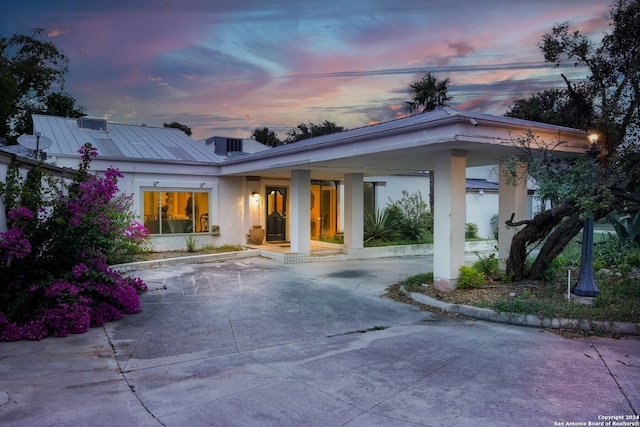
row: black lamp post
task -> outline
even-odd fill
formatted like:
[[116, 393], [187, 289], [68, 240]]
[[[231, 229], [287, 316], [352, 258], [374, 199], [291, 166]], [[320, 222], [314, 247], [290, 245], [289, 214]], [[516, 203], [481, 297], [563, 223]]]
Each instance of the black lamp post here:
[[[584, 220], [582, 244], [581, 261], [578, 283], [572, 292], [577, 296], [590, 297], [594, 297], [599, 294], [599, 290], [594, 280], [593, 265], [593, 237], [594, 219], [592, 214], [588, 214], [590, 215]], [[598, 134], [590, 134], [589, 139], [591, 146], [588, 155], [593, 162], [601, 151], [597, 148]]]

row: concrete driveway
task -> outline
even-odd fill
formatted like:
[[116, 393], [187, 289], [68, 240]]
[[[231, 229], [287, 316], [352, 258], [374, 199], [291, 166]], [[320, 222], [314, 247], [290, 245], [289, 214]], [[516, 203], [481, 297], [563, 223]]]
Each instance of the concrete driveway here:
[[80, 335], [34, 342], [0, 343], [0, 426], [275, 426], [521, 426], [606, 425], [607, 421], [636, 423], [607, 425], [640, 425], [640, 341], [639, 337], [570, 339], [537, 329], [441, 316], [380, 297], [387, 286], [410, 275], [431, 270], [431, 257], [411, 257], [376, 260], [294, 264], [282, 264], [259, 257], [196, 265], [172, 266], [137, 272], [152, 289], [142, 297], [143, 312]]

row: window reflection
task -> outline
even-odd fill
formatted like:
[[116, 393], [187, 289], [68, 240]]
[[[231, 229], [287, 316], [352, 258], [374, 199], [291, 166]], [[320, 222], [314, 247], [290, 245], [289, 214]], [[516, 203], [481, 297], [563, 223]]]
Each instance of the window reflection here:
[[205, 192], [175, 191], [144, 191], [143, 198], [144, 224], [151, 234], [200, 233], [209, 231], [209, 194]]

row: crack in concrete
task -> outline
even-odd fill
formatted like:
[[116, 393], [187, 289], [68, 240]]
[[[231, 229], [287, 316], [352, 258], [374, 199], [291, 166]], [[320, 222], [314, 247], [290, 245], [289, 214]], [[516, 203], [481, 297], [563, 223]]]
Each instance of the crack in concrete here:
[[127, 378], [118, 361], [116, 355], [116, 349], [105, 327], [102, 326], [103, 331], [108, 343], [112, 350], [112, 354], [120, 375], [125, 382], [136, 399], [148, 414], [162, 426], [165, 426], [149, 409], [146, 405], [137, 394], [135, 389], [135, 385], [131, 384]]

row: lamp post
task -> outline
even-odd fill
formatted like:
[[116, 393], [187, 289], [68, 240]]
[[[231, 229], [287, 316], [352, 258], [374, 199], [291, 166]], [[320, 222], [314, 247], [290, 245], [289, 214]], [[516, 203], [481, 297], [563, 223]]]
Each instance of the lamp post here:
[[[589, 297], [595, 297], [600, 293], [594, 279], [593, 266], [593, 235], [594, 221], [593, 214], [590, 213], [584, 221], [583, 232], [581, 258], [581, 262], [578, 282], [576, 286], [573, 290], [573, 293], [578, 296]], [[588, 136], [591, 144], [588, 154], [591, 160], [594, 162], [600, 151], [597, 147], [598, 138], [598, 134], [592, 134]]]

